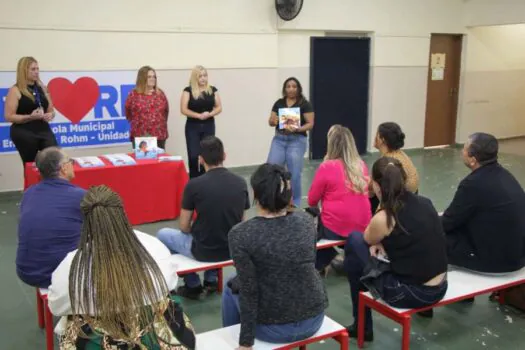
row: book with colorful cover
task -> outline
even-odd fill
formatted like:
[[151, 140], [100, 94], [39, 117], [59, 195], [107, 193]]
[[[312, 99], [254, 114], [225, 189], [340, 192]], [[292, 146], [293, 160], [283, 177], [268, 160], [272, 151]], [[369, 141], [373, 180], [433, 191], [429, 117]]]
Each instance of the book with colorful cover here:
[[119, 166], [134, 165], [137, 163], [136, 162], [133, 158], [126, 154], [122, 153], [123, 154], [112, 154], [104, 155], [103, 157], [109, 160], [114, 166]]
[[98, 157], [94, 156], [88, 156], [86, 157], [77, 157], [73, 158], [78, 165], [83, 168], [97, 167], [101, 167], [105, 166], [104, 162]]
[[279, 129], [285, 129], [292, 125], [297, 128], [301, 127], [300, 111], [300, 107], [292, 107], [290, 108], [279, 108], [278, 112], [279, 124]]
[[135, 137], [135, 159], [157, 159], [159, 150], [157, 146], [157, 137]]

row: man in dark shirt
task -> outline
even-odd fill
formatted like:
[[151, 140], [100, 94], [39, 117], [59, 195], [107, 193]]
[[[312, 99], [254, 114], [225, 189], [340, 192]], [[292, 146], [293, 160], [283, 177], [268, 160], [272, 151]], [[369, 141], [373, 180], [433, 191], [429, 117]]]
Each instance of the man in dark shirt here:
[[[174, 253], [178, 253], [200, 261], [217, 262], [231, 259], [228, 243], [228, 233], [232, 227], [244, 219], [244, 211], [250, 207], [248, 191], [246, 181], [239, 176], [232, 173], [223, 166], [225, 156], [223, 144], [217, 137], [211, 136], [202, 140], [200, 144], [201, 150], [198, 161], [204, 166], [206, 173], [189, 181], [184, 191], [181, 214], [179, 220], [179, 230], [170, 228], [162, 228], [156, 236]], [[201, 283], [199, 276], [195, 273], [184, 276], [185, 285], [178, 288], [177, 293], [182, 296], [198, 300], [205, 288], [208, 293], [217, 291], [217, 270], [210, 270], [204, 272], [204, 289]], [[195, 221], [191, 223], [194, 210], [197, 214]]]
[[77, 249], [83, 220], [80, 208], [80, 203], [85, 194], [85, 190], [70, 183], [70, 181], [74, 176], [72, 161], [63, 151], [56, 147], [49, 147], [38, 153], [36, 160], [36, 165], [42, 177], [42, 181], [32, 186], [24, 193], [20, 207], [20, 219], [18, 229], [18, 246], [16, 259], [17, 273], [20, 279], [29, 285], [41, 288], [47, 288], [51, 283], [51, 274], [69, 252]]
[[453, 200], [442, 216], [442, 222], [447, 238], [449, 260], [450, 264], [486, 273], [502, 273], [515, 271], [525, 266], [525, 194], [521, 186], [511, 173], [500, 165], [497, 161], [498, 155], [498, 142], [493, 135], [482, 133], [476, 133], [471, 135], [463, 150], [463, 160], [466, 166], [473, 171], [461, 181]]

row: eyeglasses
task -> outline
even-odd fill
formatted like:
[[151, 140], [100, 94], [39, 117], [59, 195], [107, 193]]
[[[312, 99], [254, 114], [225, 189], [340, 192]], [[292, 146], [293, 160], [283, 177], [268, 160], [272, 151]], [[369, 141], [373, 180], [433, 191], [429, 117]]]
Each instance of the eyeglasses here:
[[74, 160], [70, 158], [69, 158], [65, 160], [60, 164], [63, 165], [69, 164], [73, 165], [74, 164]]

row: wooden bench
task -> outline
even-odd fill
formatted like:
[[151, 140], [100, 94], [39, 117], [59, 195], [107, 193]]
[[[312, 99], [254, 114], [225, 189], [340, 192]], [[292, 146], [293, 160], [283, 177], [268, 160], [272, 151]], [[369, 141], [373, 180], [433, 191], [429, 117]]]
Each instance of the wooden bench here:
[[53, 350], [54, 348], [53, 320], [53, 316], [49, 308], [48, 303], [48, 297], [47, 299], [48, 289], [38, 288], [36, 289], [37, 307], [38, 324], [41, 329], [45, 329], [46, 343], [46, 350]]
[[402, 335], [402, 349], [405, 350], [409, 349], [410, 337], [410, 328], [411, 316], [418, 312], [450, 304], [477, 296], [483, 294], [500, 291], [499, 303], [504, 303], [504, 290], [510, 287], [516, 286], [525, 283], [525, 267], [519, 271], [502, 276], [486, 275], [472, 272], [460, 269], [448, 272], [448, 289], [444, 298], [438, 303], [428, 307], [416, 309], [400, 309], [389, 306], [383, 300], [375, 300], [369, 292], [360, 292], [359, 298], [358, 321], [358, 347], [362, 348], [364, 343], [365, 307], [368, 307], [378, 312], [400, 324], [403, 330]]
[[[273, 344], [255, 340], [253, 350], [290, 349], [298, 348], [305, 350], [307, 345], [331, 338], [337, 341], [340, 345], [341, 350], [348, 350], [348, 335], [346, 329], [341, 325], [325, 316], [323, 324], [317, 333], [311, 337], [304, 340], [286, 344]], [[196, 349], [232, 350], [238, 348], [238, 342], [240, 329], [240, 325], [236, 325], [229, 327], [223, 328], [203, 333], [197, 335], [196, 344]]]
[[[180, 254], [174, 254], [173, 258], [178, 267], [176, 272], [180, 277], [190, 273], [195, 273], [203, 271], [218, 269], [218, 291], [222, 293], [223, 283], [223, 267], [233, 266], [233, 260], [229, 260], [220, 262], [201, 262]], [[316, 246], [318, 250], [339, 246], [344, 246], [346, 240], [329, 240], [323, 239], [318, 241]]]

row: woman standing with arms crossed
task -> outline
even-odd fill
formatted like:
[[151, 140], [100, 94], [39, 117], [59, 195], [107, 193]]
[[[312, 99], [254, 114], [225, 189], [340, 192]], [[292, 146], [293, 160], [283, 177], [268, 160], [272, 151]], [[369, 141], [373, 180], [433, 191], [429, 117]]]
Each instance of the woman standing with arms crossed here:
[[[269, 125], [275, 128], [275, 132], [268, 157], [268, 163], [276, 164], [282, 166], [286, 165], [287, 169], [291, 174], [291, 178], [293, 199], [293, 204], [299, 208], [301, 201], [301, 176], [307, 144], [307, 131], [312, 129], [314, 124], [314, 114], [312, 104], [304, 97], [301, 84], [296, 78], [291, 77], [286, 79], [283, 85], [282, 92], [283, 97], [274, 103], [269, 121]], [[300, 122], [300, 126], [292, 124], [286, 124], [280, 129], [279, 122], [279, 115], [285, 108], [299, 108]]]
[[155, 70], [148, 66], [144, 66], [139, 69], [137, 76], [136, 87], [131, 91], [126, 100], [125, 106], [126, 118], [130, 124], [130, 139], [135, 149], [135, 137], [148, 136], [156, 137], [158, 147], [165, 149], [166, 141], [168, 137], [167, 123], [169, 111], [169, 105], [166, 97], [164, 93], [157, 85], [157, 79]]
[[220, 98], [216, 88], [209, 84], [207, 70], [201, 66], [196, 66], [191, 73], [189, 86], [184, 89], [181, 98], [181, 113], [187, 117], [185, 128], [185, 132], [188, 158], [188, 163], [190, 178], [198, 177], [204, 173], [204, 168], [199, 167], [198, 158], [200, 151], [200, 141], [206, 137], [215, 135], [215, 122], [214, 117], [223, 111]]
[[39, 151], [51, 146], [57, 146], [57, 141], [48, 123], [54, 118], [55, 114], [52, 102], [46, 88], [40, 80], [38, 62], [32, 57], [22, 57], [19, 61], [17, 67], [16, 84], [10, 88], [6, 98], [4, 112], [6, 121], [12, 123], [10, 130], [10, 137], [18, 151], [23, 162], [34, 162], [36, 155]]

